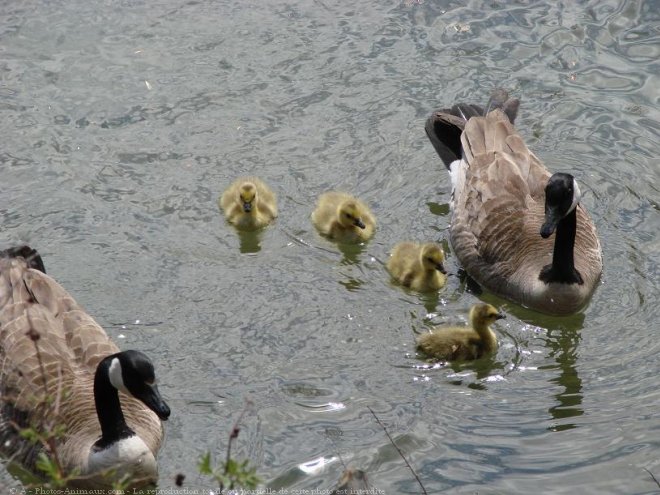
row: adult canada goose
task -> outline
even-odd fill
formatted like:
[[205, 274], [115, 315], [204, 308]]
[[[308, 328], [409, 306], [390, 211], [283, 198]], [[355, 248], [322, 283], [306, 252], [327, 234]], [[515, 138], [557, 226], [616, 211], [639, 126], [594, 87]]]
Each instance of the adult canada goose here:
[[395, 246], [388, 261], [386, 266], [392, 277], [404, 286], [420, 292], [437, 290], [443, 287], [446, 281], [444, 265], [444, 253], [441, 246], [435, 243], [422, 244], [411, 242], [402, 242]]
[[471, 309], [469, 315], [469, 327], [437, 327], [431, 332], [420, 335], [417, 339], [417, 349], [429, 358], [452, 361], [457, 360], [470, 360], [477, 359], [494, 352], [498, 348], [497, 337], [490, 327], [493, 321], [506, 317], [490, 304], [474, 304]]
[[[475, 105], [457, 104], [450, 109], [436, 111], [427, 119], [426, 132], [434, 147], [449, 170], [452, 184], [450, 237], [455, 253], [470, 277], [492, 292], [543, 313], [564, 315], [576, 312], [588, 301], [598, 282], [602, 271], [602, 253], [595, 226], [583, 206], [579, 204], [580, 190], [574, 177], [565, 173], [550, 174], [539, 160], [526, 146], [513, 125], [518, 109], [518, 99], [509, 99], [506, 92], [498, 89], [492, 96], [486, 111]], [[549, 237], [556, 231], [554, 239]]]
[[218, 203], [224, 213], [227, 220], [238, 228], [244, 230], [255, 230], [267, 226], [277, 215], [277, 203], [275, 194], [263, 181], [255, 177], [241, 177], [234, 181], [221, 196]]
[[312, 214], [312, 221], [320, 233], [336, 241], [348, 243], [356, 243], [366, 241], [372, 237], [375, 229], [376, 221], [368, 206], [363, 202], [353, 196], [339, 192], [327, 192], [320, 196], [316, 207]]
[[25, 246], [0, 252], [0, 451], [9, 458], [36, 472], [36, 462], [40, 453], [55, 454], [21, 437], [20, 430], [30, 428], [47, 435], [64, 426], [64, 435], [54, 437], [57, 458], [65, 472], [76, 476], [71, 485], [89, 487], [107, 487], [115, 480], [130, 476], [135, 486], [153, 483], [157, 478], [156, 455], [160, 447], [163, 433], [161, 422], [169, 417], [171, 411], [160, 395], [156, 385], [153, 365], [145, 354], [132, 350], [120, 352], [104, 331], [57, 282], [44, 273], [42, 259], [35, 250]]

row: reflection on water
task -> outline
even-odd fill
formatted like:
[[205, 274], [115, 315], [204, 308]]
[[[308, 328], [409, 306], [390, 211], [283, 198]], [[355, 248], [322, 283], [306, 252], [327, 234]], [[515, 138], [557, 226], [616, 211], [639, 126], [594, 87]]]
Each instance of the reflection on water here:
[[[567, 326], [548, 331], [546, 342], [550, 348], [549, 356], [556, 360], [556, 368], [560, 375], [550, 380], [564, 389], [555, 395], [558, 404], [549, 409], [550, 416], [557, 421], [548, 428], [553, 431], [562, 431], [578, 427], [575, 423], [566, 422], [561, 420], [585, 414], [582, 405], [583, 401], [582, 382], [577, 369], [577, 359], [579, 355], [578, 345], [581, 341], [579, 330]], [[547, 366], [539, 369], [549, 369]]]
[[242, 254], [258, 253], [261, 249], [261, 244], [260, 246], [262, 231], [246, 231], [236, 230], [240, 241], [240, 245], [239, 249]]
[[337, 243], [337, 246], [343, 256], [340, 262], [341, 265], [358, 265], [362, 263], [362, 259], [361, 255], [366, 251], [367, 245], [366, 243], [358, 243], [354, 244], [348, 243]]

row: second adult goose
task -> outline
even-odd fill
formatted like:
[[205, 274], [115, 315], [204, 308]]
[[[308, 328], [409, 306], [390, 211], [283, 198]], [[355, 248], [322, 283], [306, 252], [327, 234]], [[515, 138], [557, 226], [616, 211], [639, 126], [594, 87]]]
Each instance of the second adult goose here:
[[427, 119], [426, 132], [434, 147], [450, 172], [452, 187], [450, 236], [454, 252], [471, 278], [492, 292], [543, 313], [561, 315], [574, 313], [586, 304], [598, 283], [602, 270], [602, 253], [595, 226], [584, 207], [579, 204], [580, 190], [574, 177], [565, 173], [550, 174], [539, 160], [526, 146], [513, 125], [518, 110], [518, 100], [509, 98], [505, 91], [495, 91], [485, 111], [476, 105], [459, 104], [449, 109], [436, 111]]
[[130, 477], [133, 487], [153, 483], [157, 478], [156, 455], [160, 447], [163, 432], [161, 422], [169, 417], [170, 411], [156, 387], [153, 363], [141, 352], [129, 350], [121, 352], [100, 327], [57, 282], [45, 274], [41, 258], [36, 251], [25, 246], [0, 252], [0, 420], [0, 451], [12, 460], [36, 472], [36, 462], [40, 453], [53, 454], [45, 451], [42, 445], [31, 443], [20, 435], [21, 429], [32, 428], [46, 435], [64, 426], [64, 436], [54, 436], [58, 459], [66, 473], [75, 475], [71, 485], [86, 487], [109, 487], [114, 480]]

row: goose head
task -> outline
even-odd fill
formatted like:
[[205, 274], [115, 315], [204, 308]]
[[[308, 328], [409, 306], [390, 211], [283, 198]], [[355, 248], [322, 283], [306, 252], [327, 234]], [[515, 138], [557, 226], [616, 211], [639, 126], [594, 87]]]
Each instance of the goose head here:
[[358, 205], [353, 201], [345, 201], [339, 205], [337, 212], [338, 221], [341, 226], [345, 228], [357, 227], [361, 229], [365, 229], [365, 225], [361, 218], [362, 214]]
[[438, 244], [432, 243], [428, 243], [423, 246], [421, 252], [421, 260], [423, 267], [427, 270], [437, 270], [443, 274], [447, 274], [443, 264], [445, 258], [442, 248]]
[[479, 303], [481, 304], [475, 304], [471, 309], [469, 315], [469, 320], [473, 328], [485, 328], [497, 320], [505, 318], [505, 315], [499, 312], [497, 308], [489, 304]]
[[156, 383], [153, 365], [147, 356], [139, 351], [128, 350], [108, 356], [101, 361], [97, 367], [94, 379], [94, 394], [96, 409], [102, 433], [101, 437], [94, 445], [95, 450], [102, 450], [124, 439], [135, 436], [135, 432], [126, 424], [119, 399], [118, 390], [141, 401], [162, 420], [166, 420], [170, 414], [170, 410], [159, 393]]
[[251, 182], [246, 182], [240, 186], [239, 191], [239, 200], [242, 205], [244, 212], [249, 213], [252, 211], [257, 193], [257, 189], [255, 185]]
[[144, 353], [133, 350], [127, 350], [105, 358], [99, 365], [99, 369], [107, 360], [107, 375], [110, 382], [113, 387], [141, 401], [162, 420], [167, 420], [170, 415], [170, 409], [163, 399], [158, 390], [156, 383], [154, 367], [151, 361]]
[[566, 217], [575, 210], [579, 202], [581, 194], [577, 182], [572, 175], [564, 173], [556, 173], [549, 178], [545, 191], [545, 219], [540, 231], [540, 235], [544, 238], [548, 238], [555, 230], [562, 219]]

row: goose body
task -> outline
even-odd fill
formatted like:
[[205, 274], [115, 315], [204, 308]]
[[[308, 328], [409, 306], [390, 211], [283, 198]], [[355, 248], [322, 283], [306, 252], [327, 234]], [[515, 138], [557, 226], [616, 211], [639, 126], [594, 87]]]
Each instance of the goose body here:
[[444, 255], [441, 245], [434, 243], [421, 244], [412, 242], [402, 242], [395, 246], [387, 263], [387, 268], [394, 279], [404, 286], [420, 292], [437, 290], [443, 287], [446, 281], [446, 272], [443, 265]]
[[580, 192], [576, 180], [569, 174], [551, 174], [527, 147], [513, 126], [519, 103], [500, 90], [494, 94], [486, 111], [475, 105], [456, 105], [451, 109], [435, 111], [427, 121], [426, 132], [434, 147], [449, 170], [452, 183], [450, 238], [454, 251], [468, 275], [491, 292], [543, 313], [561, 315], [575, 313], [587, 303], [598, 283], [602, 270], [602, 253], [595, 226], [584, 207], [579, 204]]
[[223, 211], [227, 220], [238, 228], [244, 230], [255, 230], [267, 226], [277, 215], [277, 203], [276, 196], [268, 186], [261, 180], [255, 177], [241, 177], [234, 181], [224, 192], [217, 203]]
[[320, 233], [336, 241], [347, 243], [357, 243], [366, 241], [373, 236], [376, 224], [375, 218], [366, 204], [360, 200], [348, 194], [339, 192], [328, 192], [320, 195], [315, 209], [312, 214], [312, 222]]
[[[4, 456], [36, 472], [36, 461], [43, 448], [20, 437], [19, 430], [29, 427], [46, 434], [57, 427], [64, 427], [64, 435], [56, 437], [58, 459], [66, 473], [75, 473], [74, 486], [103, 487], [126, 475], [131, 477], [135, 485], [154, 483], [157, 478], [156, 456], [161, 444], [163, 432], [160, 419], [167, 419], [170, 411], [162, 399], [155, 384], [153, 365], [145, 355], [137, 351], [120, 351], [101, 328], [57, 282], [44, 273], [40, 256], [32, 249], [25, 247], [0, 252], [0, 450]], [[115, 471], [108, 477], [107, 469]]]
[[488, 304], [476, 304], [471, 309], [469, 315], [469, 327], [437, 327], [429, 333], [420, 335], [417, 340], [417, 349], [428, 357], [441, 360], [453, 361], [458, 360], [474, 360], [490, 354], [496, 351], [498, 344], [496, 335], [490, 327], [493, 322], [504, 317], [496, 308]]

